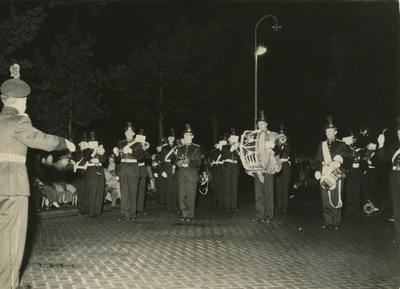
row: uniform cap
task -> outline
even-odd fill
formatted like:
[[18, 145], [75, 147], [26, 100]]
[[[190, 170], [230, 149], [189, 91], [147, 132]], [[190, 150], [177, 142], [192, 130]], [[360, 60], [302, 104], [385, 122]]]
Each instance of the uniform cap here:
[[191, 133], [193, 135], [194, 133], [192, 128], [191, 128], [189, 124], [186, 124], [185, 127], [184, 132], [183, 130], [182, 135], [184, 135], [186, 133]]
[[1, 87], [1, 93], [6, 96], [18, 98], [22, 98], [26, 97], [30, 94], [31, 90], [29, 85], [20, 79], [20, 66], [17, 64], [15, 64], [10, 67], [11, 76], [14, 78], [4, 81]]
[[169, 132], [168, 137], [175, 137], [175, 133], [173, 128], [171, 128], [170, 130], [170, 134]]
[[265, 117], [264, 112], [262, 109], [260, 112], [260, 116], [256, 119], [256, 123], [260, 122], [261, 121], [267, 122], [267, 118]]
[[135, 129], [134, 127], [133, 127], [131, 122], [127, 122], [127, 126], [124, 128], [124, 132], [126, 132], [128, 130], [132, 130], [134, 133]]
[[336, 128], [338, 127], [334, 124], [336, 123], [333, 123], [333, 119], [332, 116], [328, 116], [327, 119], [328, 123], [325, 125], [324, 130], [332, 128]]

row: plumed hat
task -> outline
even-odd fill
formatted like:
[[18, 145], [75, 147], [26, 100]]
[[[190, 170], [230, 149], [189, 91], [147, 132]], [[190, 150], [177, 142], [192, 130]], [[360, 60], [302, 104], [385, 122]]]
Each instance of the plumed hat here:
[[185, 133], [189, 133], [193, 135], [194, 133], [193, 129], [191, 128], [189, 124], [186, 124], [185, 127], [184, 132], [183, 130], [182, 135], [187, 134]]
[[265, 118], [264, 112], [262, 109], [260, 112], [260, 116], [256, 119], [256, 123], [260, 122], [261, 121], [268, 122], [266, 116]]
[[325, 125], [324, 130], [332, 128], [336, 128], [337, 130], [337, 127], [335, 123], [333, 123], [333, 119], [331, 115], [327, 117], [327, 119], [328, 123]]
[[171, 128], [170, 130], [170, 134], [169, 132], [168, 137], [175, 137], [175, 133], [173, 128]]
[[287, 134], [285, 130], [284, 129], [284, 125], [282, 124], [280, 124], [279, 127], [280, 128], [279, 133], [280, 135], [284, 135], [287, 136]]
[[11, 76], [14, 78], [4, 81], [1, 87], [1, 93], [6, 96], [18, 98], [22, 98], [26, 97], [30, 94], [31, 90], [29, 85], [20, 79], [20, 66], [17, 64], [15, 64], [10, 67]]
[[135, 129], [134, 127], [133, 127], [131, 122], [127, 122], [127, 126], [124, 128], [124, 132], [126, 132], [128, 130], [132, 130], [134, 133]]

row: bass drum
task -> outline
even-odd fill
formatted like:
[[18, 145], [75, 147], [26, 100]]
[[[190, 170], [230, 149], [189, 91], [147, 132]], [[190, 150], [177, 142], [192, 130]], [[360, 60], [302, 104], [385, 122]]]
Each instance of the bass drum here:
[[243, 133], [241, 137], [240, 146], [240, 155], [243, 166], [246, 171], [264, 171], [268, 169], [272, 171], [267, 173], [274, 173], [279, 172], [281, 168], [281, 164], [278, 156], [274, 156], [274, 151], [270, 148], [266, 148], [266, 141], [276, 141], [277, 134], [271, 132], [269, 136], [265, 131], [250, 131], [248, 130]]

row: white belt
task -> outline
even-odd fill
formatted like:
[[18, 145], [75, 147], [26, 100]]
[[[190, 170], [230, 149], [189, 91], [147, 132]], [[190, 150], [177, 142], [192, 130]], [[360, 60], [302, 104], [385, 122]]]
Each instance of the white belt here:
[[143, 163], [138, 163], [138, 166], [141, 167], [145, 165], [144, 161]]
[[400, 171], [400, 166], [393, 166], [392, 169], [394, 171]]
[[26, 160], [26, 157], [21, 155], [14, 154], [0, 153], [0, 162], [10, 162], [21, 163], [25, 164]]
[[375, 168], [375, 166], [371, 166], [370, 164], [369, 168]]
[[135, 159], [122, 159], [121, 162], [128, 163], [137, 163], [137, 160]]
[[290, 160], [287, 158], [282, 158], [280, 159], [282, 163], [283, 162]]
[[171, 161], [172, 160], [169, 159], [165, 160], [165, 162], [170, 163]]
[[229, 159], [225, 159], [227, 160], [224, 160], [224, 162], [227, 162], [235, 164], [238, 162], [235, 160]]

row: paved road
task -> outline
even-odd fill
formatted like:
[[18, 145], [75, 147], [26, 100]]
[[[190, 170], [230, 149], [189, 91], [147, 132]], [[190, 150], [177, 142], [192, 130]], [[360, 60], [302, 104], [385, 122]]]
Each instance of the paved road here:
[[254, 197], [251, 192], [240, 192], [239, 212], [227, 212], [213, 205], [212, 195], [203, 196], [199, 198], [195, 222], [180, 222], [177, 212], [154, 206], [147, 206], [147, 216], [141, 216], [134, 222], [117, 222], [118, 212], [107, 210], [101, 219], [88, 219], [75, 215], [58, 213], [50, 218], [42, 218], [32, 227], [27, 253], [27, 262], [21, 284], [36, 288], [270, 288], [400, 288], [400, 263], [398, 245], [393, 243], [394, 224], [381, 219], [377, 214], [367, 217], [344, 217], [340, 231], [320, 229], [323, 222], [318, 191], [309, 189], [296, 193], [290, 204], [290, 208], [287, 213], [279, 212], [272, 224], [251, 223], [254, 216]]

